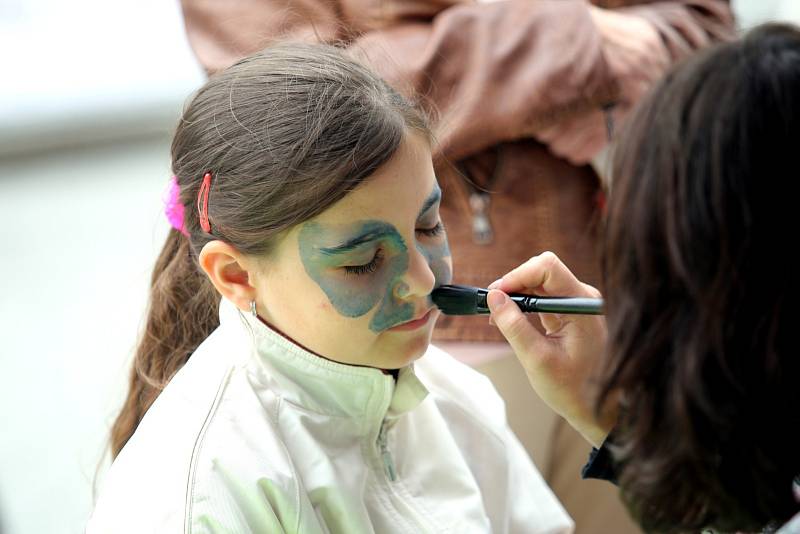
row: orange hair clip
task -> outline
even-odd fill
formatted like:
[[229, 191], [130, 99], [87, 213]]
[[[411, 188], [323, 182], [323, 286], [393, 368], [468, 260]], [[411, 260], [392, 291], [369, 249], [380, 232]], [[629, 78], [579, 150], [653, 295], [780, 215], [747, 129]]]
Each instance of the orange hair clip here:
[[208, 203], [211, 184], [212, 174], [208, 171], [204, 176], [200, 189], [198, 193], [197, 206], [201, 228], [207, 233], [211, 233], [211, 228], [208, 216]]

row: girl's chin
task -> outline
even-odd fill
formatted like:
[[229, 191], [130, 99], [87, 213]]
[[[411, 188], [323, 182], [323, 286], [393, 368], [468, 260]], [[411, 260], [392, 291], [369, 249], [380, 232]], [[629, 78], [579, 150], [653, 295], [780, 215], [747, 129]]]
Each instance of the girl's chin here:
[[426, 329], [419, 332], [419, 335], [413, 337], [394, 350], [390, 352], [391, 356], [385, 357], [385, 369], [395, 369], [407, 366], [424, 356], [428, 349], [431, 339], [432, 329]]

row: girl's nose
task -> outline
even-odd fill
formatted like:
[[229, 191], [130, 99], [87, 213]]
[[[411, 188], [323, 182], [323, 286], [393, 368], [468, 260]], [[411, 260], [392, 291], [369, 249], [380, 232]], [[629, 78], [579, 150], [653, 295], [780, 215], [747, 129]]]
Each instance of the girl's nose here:
[[428, 259], [416, 246], [414, 249], [409, 251], [409, 264], [407, 273], [396, 285], [394, 289], [395, 296], [400, 299], [408, 299], [412, 297], [425, 297], [430, 294], [434, 287], [435, 283], [435, 276], [431, 269]]

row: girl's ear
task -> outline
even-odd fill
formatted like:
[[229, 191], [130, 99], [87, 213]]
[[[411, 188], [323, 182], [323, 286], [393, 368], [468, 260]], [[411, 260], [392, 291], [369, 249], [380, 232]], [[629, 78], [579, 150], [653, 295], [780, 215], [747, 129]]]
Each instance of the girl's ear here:
[[250, 302], [256, 298], [256, 288], [252, 285], [251, 281], [255, 280], [255, 273], [250, 270], [254, 268], [244, 255], [229, 244], [215, 239], [205, 244], [199, 255], [199, 264], [219, 293], [233, 303], [241, 310], [249, 313], [250, 307]]

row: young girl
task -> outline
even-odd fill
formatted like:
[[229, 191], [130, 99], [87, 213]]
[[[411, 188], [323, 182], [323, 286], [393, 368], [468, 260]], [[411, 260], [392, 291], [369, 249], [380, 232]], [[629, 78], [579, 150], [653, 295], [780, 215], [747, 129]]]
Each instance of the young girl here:
[[440, 195], [431, 161], [430, 132], [421, 114], [368, 70], [328, 46], [277, 45], [240, 62], [208, 81], [187, 107], [173, 140], [174, 197], [167, 208], [173, 227], [155, 268], [147, 326], [135, 358], [128, 399], [112, 430], [113, 462], [87, 530], [91, 534], [107, 532], [276, 533], [375, 533], [569, 532], [572, 524], [505, 423], [504, 405], [487, 380], [428, 344], [438, 314], [429, 297], [433, 288], [451, 280], [451, 258], [438, 211]]

